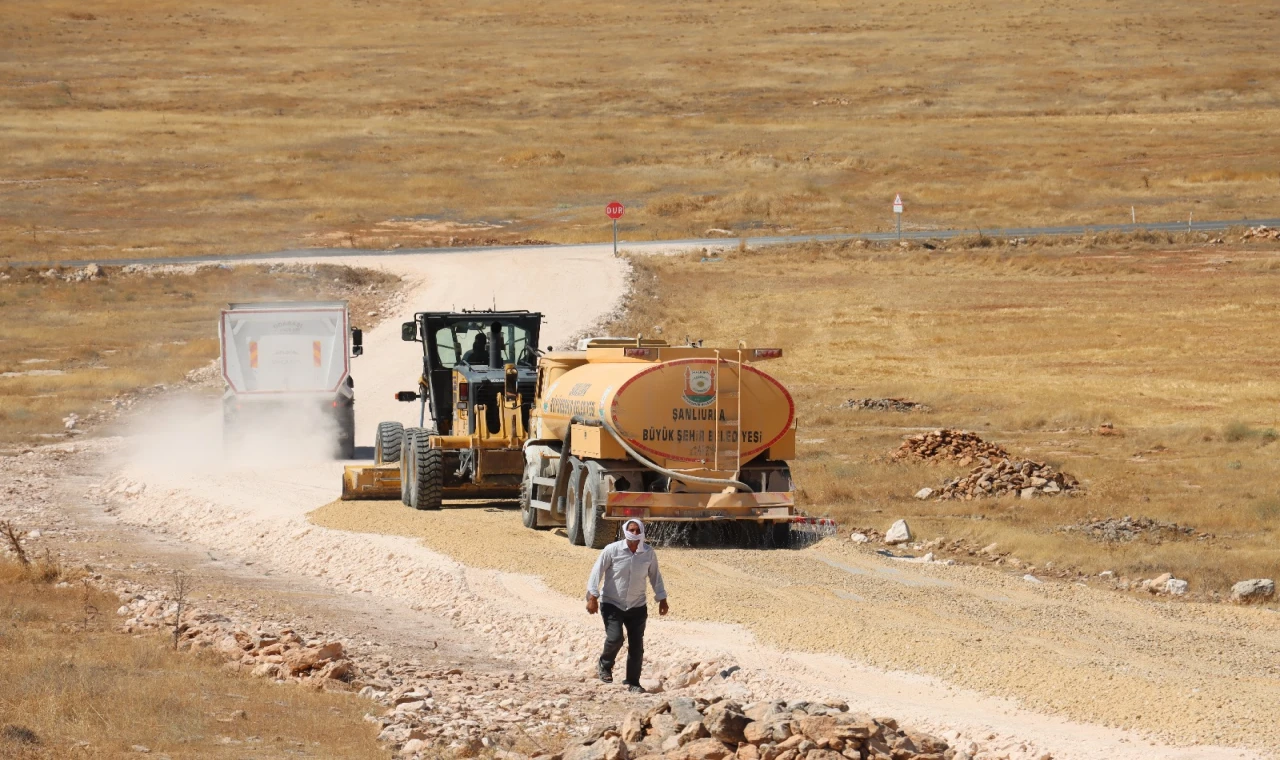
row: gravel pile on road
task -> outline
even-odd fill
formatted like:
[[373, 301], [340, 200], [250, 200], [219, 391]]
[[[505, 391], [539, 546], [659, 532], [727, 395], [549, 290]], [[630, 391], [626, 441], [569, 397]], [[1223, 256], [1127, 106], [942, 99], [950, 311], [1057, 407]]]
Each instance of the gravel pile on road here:
[[927, 433], [908, 436], [900, 447], [892, 453], [892, 458], [898, 460], [941, 461], [951, 460], [957, 461], [962, 465], [968, 465], [980, 459], [991, 460], [1008, 458], [1008, 452], [1001, 446], [986, 442], [975, 433], [954, 429], [940, 429]]
[[844, 703], [761, 701], [744, 706], [730, 699], [713, 700], [677, 698], [658, 704], [646, 712], [632, 711], [620, 725], [602, 726], [587, 737], [569, 745], [558, 755], [564, 760], [625, 760], [629, 758], [666, 758], [670, 760], [803, 760], [843, 760], [847, 758], [866, 758], [878, 760], [944, 759], [969, 760], [971, 751], [956, 750], [937, 737], [900, 728], [895, 720], [851, 713]]
[[1152, 538], [1162, 540], [1197, 537], [1203, 540], [1210, 538], [1210, 534], [1204, 533], [1197, 534], [1193, 527], [1180, 526], [1176, 523], [1156, 520], [1152, 518], [1126, 516], [1122, 518], [1111, 518], [1085, 521], [1077, 524], [1063, 527], [1061, 531], [1080, 533], [1093, 540], [1113, 543], [1128, 542], [1143, 538]]
[[841, 404], [840, 408], [847, 409], [872, 411], [913, 412], [929, 412], [932, 408], [924, 404], [903, 399], [893, 398], [860, 398], [858, 399], [850, 399]]
[[1058, 471], [1050, 465], [1029, 460], [1002, 459], [995, 462], [982, 464], [972, 469], [967, 475], [948, 481], [939, 489], [923, 489], [916, 498], [957, 499], [971, 499], [1015, 494], [1024, 499], [1029, 499], [1040, 495], [1051, 496], [1078, 492], [1080, 488], [1077, 480], [1072, 476]]

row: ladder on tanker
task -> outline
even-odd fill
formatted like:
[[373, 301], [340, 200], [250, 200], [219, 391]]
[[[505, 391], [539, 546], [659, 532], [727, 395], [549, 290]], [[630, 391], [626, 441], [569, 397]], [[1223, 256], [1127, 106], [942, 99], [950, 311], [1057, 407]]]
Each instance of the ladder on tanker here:
[[704, 462], [707, 467], [716, 471], [732, 473], [732, 478], [737, 478], [741, 465], [742, 441], [742, 392], [743, 352], [740, 347], [736, 352], [736, 358], [723, 357], [720, 350], [716, 350], [716, 366], [714, 376], [715, 400], [713, 423], [713, 438], [712, 457]]

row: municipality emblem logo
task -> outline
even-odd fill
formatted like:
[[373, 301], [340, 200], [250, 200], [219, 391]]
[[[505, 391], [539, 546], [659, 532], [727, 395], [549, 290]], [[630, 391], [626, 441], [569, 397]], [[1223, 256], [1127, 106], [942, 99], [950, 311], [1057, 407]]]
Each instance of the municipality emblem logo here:
[[713, 404], [715, 400], [714, 379], [714, 370], [695, 370], [689, 367], [686, 371], [686, 384], [682, 398], [692, 407], [704, 407]]

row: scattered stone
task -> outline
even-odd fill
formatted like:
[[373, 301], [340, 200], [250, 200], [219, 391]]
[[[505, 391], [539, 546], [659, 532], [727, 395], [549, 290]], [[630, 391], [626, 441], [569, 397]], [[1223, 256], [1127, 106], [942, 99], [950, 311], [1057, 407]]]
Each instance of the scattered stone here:
[[745, 741], [743, 731], [750, 720], [742, 713], [740, 705], [730, 700], [713, 705], [705, 711], [703, 724], [708, 732], [712, 737], [734, 747], [739, 743]]
[[1165, 592], [1170, 595], [1177, 596], [1186, 595], [1189, 585], [1186, 580], [1172, 578], [1165, 582]]
[[884, 539], [884, 544], [893, 545], [912, 542], [913, 536], [905, 519], [899, 519], [892, 525], [886, 533]]
[[850, 399], [841, 404], [840, 408], [845, 409], [876, 411], [888, 411], [904, 413], [909, 412], [927, 412], [932, 411], [931, 407], [924, 404], [903, 399], [893, 398], [861, 398], [859, 399]]
[[934, 489], [926, 487], [919, 490], [913, 497], [919, 500], [928, 500], [934, 493]]
[[850, 540], [854, 543], [861, 544], [870, 543], [870, 538], [865, 533], [859, 532], [853, 532], [850, 537]]
[[701, 722], [702, 716], [693, 699], [686, 697], [678, 697], [670, 700], [670, 712], [676, 722], [678, 728], [682, 728], [691, 724]]
[[1252, 603], [1261, 602], [1271, 599], [1275, 593], [1275, 582], [1270, 579], [1252, 579], [1239, 582], [1233, 585], [1230, 598], [1232, 602], [1241, 603]]
[[990, 460], [1005, 459], [1009, 456], [1007, 451], [998, 445], [985, 442], [975, 433], [953, 429], [940, 429], [928, 433], [908, 436], [900, 447], [892, 454], [892, 458], [903, 460], [908, 459], [924, 461], [936, 460], [949, 460], [958, 461], [964, 466], [980, 459]]

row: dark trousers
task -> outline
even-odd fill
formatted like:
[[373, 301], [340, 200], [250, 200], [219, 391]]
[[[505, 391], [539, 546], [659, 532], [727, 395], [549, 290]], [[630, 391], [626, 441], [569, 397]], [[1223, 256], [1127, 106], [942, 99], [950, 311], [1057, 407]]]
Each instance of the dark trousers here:
[[647, 605], [625, 610], [608, 603], [601, 603], [600, 608], [606, 631], [606, 639], [603, 652], [599, 661], [600, 667], [607, 672], [612, 672], [616, 657], [622, 646], [624, 638], [624, 627], [628, 648], [625, 683], [629, 685], [639, 685], [643, 659], [643, 640], [647, 617]]

